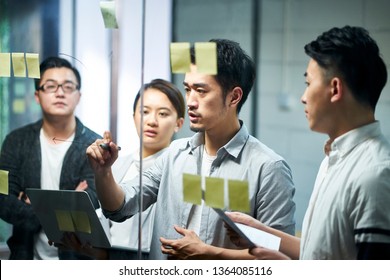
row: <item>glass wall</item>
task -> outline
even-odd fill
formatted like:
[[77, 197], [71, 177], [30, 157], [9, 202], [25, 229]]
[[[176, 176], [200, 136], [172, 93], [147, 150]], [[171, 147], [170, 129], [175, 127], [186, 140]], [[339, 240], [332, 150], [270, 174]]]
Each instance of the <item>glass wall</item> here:
[[[0, 52], [5, 53], [38, 53], [40, 58], [58, 54], [58, 18], [59, 0], [0, 0]], [[2, 143], [6, 135], [11, 131], [26, 124], [39, 119], [41, 115], [40, 108], [34, 99], [34, 80], [29, 78], [15, 77], [11, 68], [11, 77], [0, 77], [0, 144]], [[5, 242], [10, 233], [11, 227], [0, 219], [0, 250], [6, 248]]]

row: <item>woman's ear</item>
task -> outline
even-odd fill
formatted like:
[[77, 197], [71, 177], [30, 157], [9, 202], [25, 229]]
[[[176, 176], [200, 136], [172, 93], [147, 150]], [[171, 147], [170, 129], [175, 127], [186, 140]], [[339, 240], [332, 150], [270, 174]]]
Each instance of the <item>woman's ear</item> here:
[[177, 118], [176, 125], [175, 130], [174, 128], [175, 133], [179, 131], [182, 127], [184, 123], [184, 118], [179, 118], [178, 120]]

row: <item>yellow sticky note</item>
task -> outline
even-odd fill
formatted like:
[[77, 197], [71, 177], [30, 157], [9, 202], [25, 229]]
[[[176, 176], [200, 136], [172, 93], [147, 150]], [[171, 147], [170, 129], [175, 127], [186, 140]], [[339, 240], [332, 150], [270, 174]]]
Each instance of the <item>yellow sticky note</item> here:
[[24, 53], [12, 53], [12, 57], [13, 73], [15, 77], [26, 77], [26, 66], [25, 62]]
[[12, 108], [14, 113], [19, 114], [23, 114], [26, 110], [26, 103], [24, 99], [14, 99], [13, 101]]
[[11, 75], [11, 66], [10, 53], [0, 53], [0, 77], [10, 77]]
[[170, 46], [170, 53], [171, 67], [172, 73], [186, 73], [190, 71], [191, 58], [190, 57], [190, 43], [188, 42], [179, 42], [175, 43], [171, 43]]
[[249, 212], [250, 210], [249, 199], [249, 194], [248, 181], [232, 180], [228, 180], [229, 198], [229, 208], [232, 210], [240, 211], [245, 212]]
[[75, 232], [75, 230], [72, 217], [70, 212], [69, 211], [61, 210], [55, 210], [55, 212], [57, 220], [58, 227], [60, 231], [73, 232]]
[[5, 170], [0, 170], [0, 193], [3, 194], [8, 195], [9, 193], [9, 185], [8, 176], [9, 172]]
[[224, 202], [224, 179], [220, 178], [206, 177], [205, 180], [205, 203], [209, 206], [215, 208], [219, 208], [221, 209], [225, 207]]
[[115, 1], [100, 1], [100, 7], [104, 22], [106, 28], [111, 28], [115, 29], [119, 27], [118, 26], [116, 16], [115, 5]]
[[212, 75], [216, 75], [217, 73], [217, 55], [216, 53], [217, 47], [215, 42], [197, 42], [194, 47], [195, 47], [196, 64], [198, 73], [202, 73]]
[[40, 78], [39, 59], [39, 54], [33, 53], [26, 53], [26, 62], [27, 66], [28, 78]]
[[201, 205], [202, 195], [201, 180], [201, 176], [197, 175], [187, 174], [183, 174], [183, 200], [187, 202], [199, 205]]
[[86, 212], [80, 211], [71, 211], [71, 214], [75, 228], [76, 231], [88, 233], [90, 234], [91, 232], [91, 228], [88, 216]]

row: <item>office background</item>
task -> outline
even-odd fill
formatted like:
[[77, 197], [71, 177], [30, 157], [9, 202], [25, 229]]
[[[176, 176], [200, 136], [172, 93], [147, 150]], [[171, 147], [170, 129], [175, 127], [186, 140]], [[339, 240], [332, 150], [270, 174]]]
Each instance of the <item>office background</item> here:
[[[99, 6], [99, 0], [0, 0], [0, 52], [22, 52], [39, 53], [41, 60], [50, 55], [58, 55], [70, 59], [80, 71], [82, 78], [82, 97], [76, 113], [86, 125], [100, 134], [110, 129], [125, 153], [130, 153], [139, 145], [132, 119], [132, 103], [142, 81], [147, 82], [154, 78], [163, 78], [173, 81], [182, 89], [183, 75], [171, 73], [169, 62], [169, 42], [198, 42], [207, 41], [211, 38], [227, 38], [237, 41], [256, 60], [258, 76], [256, 84], [240, 114], [253, 135], [282, 155], [287, 161], [292, 169], [296, 190], [295, 200], [297, 205], [296, 218], [298, 236], [319, 165], [323, 157], [323, 145], [328, 137], [309, 131], [300, 98], [305, 88], [303, 75], [309, 58], [304, 53], [303, 46], [333, 26], [356, 25], [367, 28], [379, 46], [389, 71], [390, 59], [390, 1], [384, 0], [178, 0], [147, 0], [144, 9], [141, 0], [116, 0], [119, 30], [105, 29]], [[38, 119], [41, 112], [33, 97], [34, 89], [32, 78], [0, 78], [0, 144], [8, 132], [15, 128]], [[388, 82], [379, 101], [376, 114], [378, 120], [382, 120], [382, 131], [390, 140], [390, 86]], [[0, 249], [6, 252], [6, 241], [11, 227], [0, 220]], [[186, 126], [176, 137], [184, 137], [193, 135]], [[145, 35], [144, 60], [142, 65], [142, 35]], [[143, 10], [145, 16], [144, 33], [142, 27]]]

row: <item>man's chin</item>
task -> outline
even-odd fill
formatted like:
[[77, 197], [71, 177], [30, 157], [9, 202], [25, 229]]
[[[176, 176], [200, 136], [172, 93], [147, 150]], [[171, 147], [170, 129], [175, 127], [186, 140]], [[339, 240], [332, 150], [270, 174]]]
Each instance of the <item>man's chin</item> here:
[[202, 132], [205, 130], [201, 127], [199, 127], [192, 125], [190, 125], [190, 130], [194, 132]]

